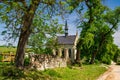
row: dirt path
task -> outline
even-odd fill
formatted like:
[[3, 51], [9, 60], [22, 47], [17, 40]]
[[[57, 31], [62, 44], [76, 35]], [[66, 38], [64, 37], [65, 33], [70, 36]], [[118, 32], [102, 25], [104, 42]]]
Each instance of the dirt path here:
[[107, 71], [96, 80], [120, 80], [120, 65], [111, 65], [108, 70], [109, 71]]

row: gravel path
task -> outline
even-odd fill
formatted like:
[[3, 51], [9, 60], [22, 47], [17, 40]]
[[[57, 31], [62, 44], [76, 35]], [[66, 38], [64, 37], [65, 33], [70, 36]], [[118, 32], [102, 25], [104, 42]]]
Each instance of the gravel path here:
[[108, 70], [109, 71], [107, 71], [96, 80], [120, 80], [120, 65], [111, 65]]

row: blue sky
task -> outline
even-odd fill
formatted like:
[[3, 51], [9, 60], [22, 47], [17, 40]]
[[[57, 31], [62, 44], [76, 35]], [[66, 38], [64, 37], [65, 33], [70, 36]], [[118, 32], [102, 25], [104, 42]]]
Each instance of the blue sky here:
[[120, 6], [120, 0], [105, 0], [104, 4], [109, 7], [113, 9], [118, 6]]
[[[68, 20], [69, 34], [72, 35], [76, 34], [77, 28], [76, 29], [76, 24], [74, 22], [77, 17], [78, 16], [76, 16], [73, 14], [71, 14], [68, 19], [67, 22]], [[120, 0], [106, 0], [102, 3], [105, 5], [112, 9], [113, 9], [118, 6], [120, 6]], [[116, 32], [113, 36], [114, 36], [114, 40], [115, 44], [119, 45], [120, 48], [120, 29], [117, 31]], [[2, 40], [2, 36], [0, 35], [0, 45], [2, 45], [6, 44], [6, 42]], [[3, 26], [4, 25], [0, 24], [0, 34], [1, 32], [3, 29], [2, 25]], [[59, 22], [64, 24], [64, 20], [63, 21], [61, 18]], [[15, 42], [14, 44], [16, 44]], [[119, 25], [119, 27], [120, 27], [120, 26]]]

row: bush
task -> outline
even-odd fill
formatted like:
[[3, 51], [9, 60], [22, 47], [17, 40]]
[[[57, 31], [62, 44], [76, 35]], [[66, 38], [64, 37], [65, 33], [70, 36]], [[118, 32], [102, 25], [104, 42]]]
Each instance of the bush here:
[[29, 58], [25, 58], [24, 63], [25, 66], [29, 66], [30, 62], [30, 58], [28, 57]]
[[111, 59], [107, 59], [107, 58], [101, 61], [106, 64], [111, 64]]
[[118, 64], [120, 65], [120, 50], [118, 50], [115, 55], [114, 57], [114, 61]]
[[95, 60], [95, 64], [100, 64], [100, 61], [99, 60]]

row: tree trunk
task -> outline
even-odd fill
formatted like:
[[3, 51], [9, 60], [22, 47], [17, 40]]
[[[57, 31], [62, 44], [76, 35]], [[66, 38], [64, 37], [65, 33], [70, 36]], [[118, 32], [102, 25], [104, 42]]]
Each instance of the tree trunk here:
[[92, 55], [91, 57], [90, 64], [94, 64], [95, 58], [97, 53], [97, 49]]
[[31, 27], [35, 13], [36, 10], [39, 4], [39, 1], [33, 0], [31, 5], [27, 8], [26, 7], [26, 12], [25, 10], [24, 15], [22, 19], [23, 23], [21, 24], [24, 26], [21, 27], [21, 31], [18, 44], [15, 58], [15, 66], [19, 68], [23, 68], [24, 66], [24, 62], [25, 48], [26, 45], [30, 34], [31, 32]]
[[15, 66], [18, 67], [23, 68], [24, 64], [24, 58], [25, 52], [25, 48], [28, 38], [30, 34], [30, 32], [29, 32], [25, 34], [24, 33], [23, 31], [20, 35], [19, 42], [18, 43], [16, 55], [15, 60]]
[[90, 64], [93, 64], [95, 60], [96, 56], [102, 47], [102, 45], [103, 45], [105, 40], [105, 36], [104, 35], [100, 37], [103, 38], [101, 40], [98, 46], [98, 47], [94, 52], [91, 57]]

